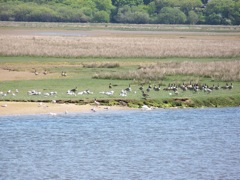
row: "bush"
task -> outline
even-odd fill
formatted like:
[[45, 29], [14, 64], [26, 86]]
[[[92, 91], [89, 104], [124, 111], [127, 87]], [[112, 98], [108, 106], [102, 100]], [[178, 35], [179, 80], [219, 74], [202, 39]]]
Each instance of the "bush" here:
[[104, 23], [108, 23], [110, 20], [110, 15], [105, 11], [98, 11], [98, 12], [94, 14], [93, 21], [93, 22]]
[[187, 18], [186, 17], [186, 16], [180, 9], [168, 7], [163, 7], [165, 8], [162, 8], [158, 16], [158, 21], [159, 23], [168, 24], [180, 24], [185, 23]]

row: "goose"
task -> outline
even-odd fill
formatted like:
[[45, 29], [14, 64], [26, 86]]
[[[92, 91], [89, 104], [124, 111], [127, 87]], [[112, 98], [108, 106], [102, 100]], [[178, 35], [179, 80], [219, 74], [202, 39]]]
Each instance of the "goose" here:
[[130, 92], [132, 91], [131, 86], [129, 83], [129, 87], [126, 88], [125, 91]]
[[66, 78], [67, 74], [67, 73], [63, 71], [62, 70], [61, 76], [65, 76]]
[[70, 92], [76, 93], [77, 91], [77, 87], [75, 87], [75, 88], [70, 90]]
[[205, 87], [204, 92], [211, 93], [213, 91], [209, 88], [206, 88]]
[[142, 96], [145, 98], [147, 98], [149, 95], [143, 91], [142, 92]]
[[34, 74], [37, 75], [39, 74], [36, 69], [35, 70]]
[[231, 83], [228, 87], [228, 89], [232, 89], [233, 88], [233, 84]]
[[229, 89], [229, 86], [227, 82], [226, 85], [221, 88], [223, 89]]
[[218, 84], [215, 88], [215, 90], [219, 90], [220, 89], [219, 82]]
[[154, 87], [155, 92], [156, 91], [160, 91], [160, 83], [158, 88], [155, 84]]
[[46, 70], [42, 73], [45, 75], [47, 75], [47, 70]]
[[150, 90], [152, 89], [148, 87], [146, 90], [148, 92], [152, 91]]

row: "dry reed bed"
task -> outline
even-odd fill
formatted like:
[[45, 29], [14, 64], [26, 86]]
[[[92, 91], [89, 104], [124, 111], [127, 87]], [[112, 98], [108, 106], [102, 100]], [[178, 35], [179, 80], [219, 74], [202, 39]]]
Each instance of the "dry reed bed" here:
[[172, 38], [146, 37], [75, 37], [53, 36], [38, 36], [22, 35], [18, 36], [12, 35], [0, 35], [0, 55], [21, 56], [43, 56], [66, 57], [123, 57], [182, 57], [232, 57], [240, 55], [240, 40], [218, 39], [212, 39], [202, 38], [204, 39]]
[[191, 62], [187, 61], [181, 62], [163, 62], [153, 63], [146, 65], [140, 66], [138, 70], [134, 71], [130, 71], [127, 73], [102, 73], [94, 75], [94, 78], [118, 79], [135, 79], [140, 80], [144, 79], [157, 80], [161, 79], [167, 75], [194, 75], [205, 76], [210, 77], [214, 79], [233, 81], [234, 80], [240, 80], [240, 61], [236, 60], [232, 61], [227, 61], [205, 62]]

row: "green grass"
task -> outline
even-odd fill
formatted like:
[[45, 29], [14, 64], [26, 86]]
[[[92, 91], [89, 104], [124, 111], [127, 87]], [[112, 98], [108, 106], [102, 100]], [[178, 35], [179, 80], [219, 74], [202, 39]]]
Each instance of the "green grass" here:
[[[111, 59], [101, 58], [78, 58], [67, 59], [63, 58], [33, 57], [0, 57], [0, 66], [3, 67], [7, 66], [11, 68], [21, 65], [21, 66], [28, 65], [32, 68], [38, 68], [43, 65], [47, 66], [48, 71], [52, 73], [61, 73], [63, 70], [68, 72], [68, 77], [63, 77], [59, 76], [55, 78], [32, 80], [4, 81], [0, 81], [0, 92], [6, 93], [9, 89], [14, 93], [16, 88], [20, 92], [15, 95], [7, 94], [7, 96], [0, 96], [0, 101], [46, 101], [57, 100], [63, 102], [83, 102], [87, 103], [91, 102], [96, 98], [102, 102], [111, 105], [117, 104], [121, 100], [127, 102], [129, 107], [139, 107], [144, 104], [159, 107], [196, 107], [209, 106], [213, 107], [224, 106], [235, 106], [240, 104], [240, 81], [233, 81], [234, 87], [232, 90], [215, 90], [211, 93], [207, 93], [202, 91], [197, 92], [179, 90], [178, 96], [171, 91], [166, 91], [160, 90], [159, 92], [151, 90], [147, 99], [143, 99], [141, 91], [139, 89], [141, 83], [145, 83], [144, 88], [145, 90], [149, 84], [161, 84], [162, 88], [167, 87], [169, 83], [179, 84], [192, 82], [198, 82], [202, 84], [206, 83], [210, 86], [220, 84], [220, 86], [226, 85], [226, 82], [215, 79], [193, 75], [170, 75], [156, 81], [144, 80], [138, 80], [132, 79], [128, 80], [110, 79], [96, 79], [92, 78], [96, 73], [107, 72], [118, 72], [125, 73], [129, 71], [136, 71], [139, 63], [159, 61], [182, 61], [186, 60], [193, 61], [207, 61], [218, 60], [220, 59], [202, 58], [198, 59], [184, 58], [148, 59], [141, 58], [127, 59], [115, 58]], [[87, 62], [111, 62], [109, 61], [120, 62], [120, 66], [113, 68], [83, 68], [80, 63]], [[94, 94], [76, 95], [78, 96], [67, 95], [67, 91], [76, 87], [78, 87], [78, 92], [89, 90]], [[122, 90], [126, 88], [131, 84], [132, 92], [128, 93], [127, 97], [118, 96]], [[27, 92], [31, 90], [35, 90], [41, 92], [42, 94], [38, 96], [30, 96]], [[44, 96], [43, 93], [48, 93], [56, 90], [57, 95], [51, 96]], [[103, 92], [114, 90], [112, 97], [98, 92]], [[115, 86], [110, 90], [108, 86], [110, 82]]]

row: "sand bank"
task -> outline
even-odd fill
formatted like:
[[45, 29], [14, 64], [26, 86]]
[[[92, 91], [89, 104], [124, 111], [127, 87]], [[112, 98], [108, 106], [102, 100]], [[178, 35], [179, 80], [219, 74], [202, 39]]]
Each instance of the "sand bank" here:
[[98, 111], [121, 110], [128, 109], [127, 107], [113, 106], [110, 107], [106, 106], [99, 106], [97, 107], [93, 105], [85, 105], [67, 104], [49, 103], [29, 102], [0, 102], [0, 116], [3, 115], [24, 115], [45, 114], [50, 114], [54, 115], [60, 113], [68, 113], [93, 112], [94, 108], [96, 112]]

